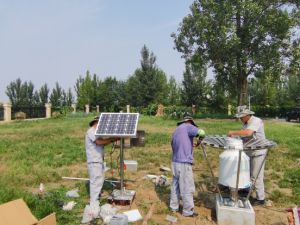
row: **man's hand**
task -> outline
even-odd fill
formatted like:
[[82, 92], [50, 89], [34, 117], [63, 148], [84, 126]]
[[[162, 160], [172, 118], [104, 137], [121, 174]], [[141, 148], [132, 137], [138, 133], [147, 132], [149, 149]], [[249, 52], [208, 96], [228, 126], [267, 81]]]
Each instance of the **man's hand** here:
[[194, 147], [198, 147], [201, 143], [203, 139], [204, 138], [199, 138], [198, 140], [197, 138], [197, 142], [192, 146]]

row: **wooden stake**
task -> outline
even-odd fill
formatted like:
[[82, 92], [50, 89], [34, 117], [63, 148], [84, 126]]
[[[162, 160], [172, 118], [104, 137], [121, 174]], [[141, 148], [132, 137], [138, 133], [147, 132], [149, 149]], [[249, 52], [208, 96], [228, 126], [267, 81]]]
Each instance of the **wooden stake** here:
[[148, 221], [151, 217], [155, 207], [155, 203], [152, 203], [152, 204], [148, 212], [143, 221], [142, 225], [147, 225], [148, 223]]

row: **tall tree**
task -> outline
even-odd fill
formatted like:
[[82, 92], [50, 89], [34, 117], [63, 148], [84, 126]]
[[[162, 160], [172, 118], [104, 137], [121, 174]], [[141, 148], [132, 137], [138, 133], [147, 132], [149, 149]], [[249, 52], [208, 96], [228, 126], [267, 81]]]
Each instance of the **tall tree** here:
[[77, 97], [77, 104], [79, 107], [83, 107], [87, 104], [96, 106], [97, 102], [98, 97], [99, 99], [98, 93], [98, 89], [101, 82], [96, 75], [95, 73], [92, 78], [89, 71], [88, 72], [87, 70], [85, 78], [80, 76], [77, 80], [75, 85], [75, 89]]
[[50, 91], [47, 84], [46, 83], [42, 85], [39, 91], [39, 96], [41, 104], [44, 105], [47, 103], [48, 103], [49, 93]]
[[[152, 103], [165, 103], [167, 98], [167, 81], [166, 74], [160, 69], [156, 66], [155, 61], [156, 63], [156, 58], [152, 52], [150, 53], [149, 49], [144, 45], [141, 51], [141, 67], [135, 70], [134, 74], [128, 79], [127, 87], [127, 91], [129, 103], [135, 106], [146, 106]], [[136, 98], [137, 94], [140, 97]]]
[[71, 88], [69, 88], [66, 94], [65, 103], [66, 106], [71, 106], [74, 102], [74, 98]]
[[11, 82], [6, 88], [6, 94], [9, 98], [13, 106], [32, 106], [35, 104], [36, 104], [34, 96], [34, 86], [32, 82], [31, 81], [29, 82], [25, 81], [23, 84], [20, 78], [15, 79], [17, 80]]
[[41, 103], [38, 91], [35, 91], [34, 94], [33, 98], [34, 104], [35, 105], [40, 106], [41, 104]]
[[287, 73], [287, 82], [288, 94], [289, 98], [293, 103], [294, 104], [299, 104], [300, 106], [300, 40], [296, 41], [295, 40], [293, 44], [291, 65]]
[[121, 108], [121, 104], [120, 106], [122, 93], [121, 90], [121, 82], [118, 82], [115, 77], [106, 77], [101, 83], [98, 90], [98, 94], [99, 98], [98, 98], [97, 102], [100, 107], [101, 108], [107, 111], [109, 111], [118, 112]]
[[60, 86], [58, 82], [57, 83], [56, 81], [55, 86], [52, 90], [52, 92], [50, 96], [50, 103], [51, 103], [53, 107], [59, 107], [64, 106], [64, 97], [65, 93], [61, 86]]
[[202, 105], [206, 104], [206, 95], [208, 94], [210, 82], [206, 80], [207, 72], [206, 74], [206, 69], [200, 66], [196, 63], [186, 63], [186, 70], [183, 76], [181, 98], [183, 102], [181, 102], [187, 106], [196, 105]]
[[248, 0], [241, 1], [233, 0], [224, 1], [206, 0], [195, 0], [191, 7], [191, 14], [185, 17], [179, 27], [178, 34], [172, 33], [177, 50], [182, 53], [184, 58], [188, 61], [195, 62], [214, 68], [217, 82], [222, 83], [228, 92], [237, 96], [237, 104], [242, 105], [247, 103], [247, 76], [264, 76], [270, 74], [274, 77], [278, 77], [282, 74], [290, 57], [291, 41], [296, 38], [293, 29], [299, 25], [299, 1], [293, 0], [282, 0], [276, 1], [260, 0], [262, 1]]
[[180, 103], [180, 88], [176, 81], [175, 77], [173, 76], [172, 75], [169, 79], [168, 84], [168, 98], [167, 96], [168, 101], [168, 105], [179, 105]]

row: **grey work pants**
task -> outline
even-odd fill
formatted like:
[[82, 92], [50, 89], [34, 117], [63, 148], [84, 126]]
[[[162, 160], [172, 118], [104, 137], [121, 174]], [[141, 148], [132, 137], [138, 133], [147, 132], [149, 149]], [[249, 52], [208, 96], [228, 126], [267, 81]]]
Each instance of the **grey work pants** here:
[[188, 216], [193, 214], [194, 205], [193, 196], [193, 195], [195, 191], [195, 187], [192, 168], [192, 165], [188, 163], [182, 163], [172, 162], [172, 167], [173, 179], [171, 188], [170, 205], [170, 209], [175, 211], [179, 211], [180, 197], [182, 198], [183, 211], [182, 212], [183, 216]]
[[98, 163], [88, 163], [88, 168], [90, 183], [89, 181], [90, 195], [90, 205], [93, 205], [98, 201], [101, 190], [104, 182], [105, 176], [104, 164], [100, 162], [96, 162]]
[[[264, 180], [264, 172], [265, 162], [263, 162], [265, 157], [266, 157], [266, 154], [262, 154], [264, 155], [250, 156], [250, 170], [251, 168], [250, 175], [252, 180], [254, 180], [258, 174], [258, 176], [255, 184], [256, 194], [256, 198], [259, 200], [263, 200], [265, 199]], [[259, 174], [258, 173], [260, 168], [261, 166], [261, 170]]]

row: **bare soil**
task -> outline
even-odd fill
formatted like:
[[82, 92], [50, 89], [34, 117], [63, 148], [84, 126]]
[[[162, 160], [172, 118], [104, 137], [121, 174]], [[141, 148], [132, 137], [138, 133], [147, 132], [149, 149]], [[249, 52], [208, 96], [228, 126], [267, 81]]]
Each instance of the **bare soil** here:
[[[196, 182], [196, 192], [194, 197], [195, 207], [195, 211], [199, 213], [199, 216], [195, 218], [183, 217], [180, 212], [176, 213], [168, 211], [169, 197], [170, 192], [169, 187], [158, 187], [151, 181], [143, 178], [147, 173], [147, 171], [140, 171], [136, 172], [125, 172], [125, 176], [129, 179], [135, 182], [126, 182], [126, 189], [136, 191], [136, 195], [131, 206], [118, 206], [121, 210], [138, 209], [144, 218], [153, 203], [155, 206], [154, 211], [148, 223], [149, 224], [172, 224], [166, 220], [167, 215], [178, 218], [176, 224], [189, 225], [194, 224], [209, 225], [213, 225], [217, 224], [215, 209], [215, 193], [212, 189], [213, 185], [211, 178], [207, 178], [205, 182]], [[281, 225], [288, 224], [286, 212], [282, 209], [279, 209], [274, 206], [256, 206], [254, 207], [256, 218], [256, 225]], [[134, 223], [137, 224], [142, 224], [142, 221]]]

